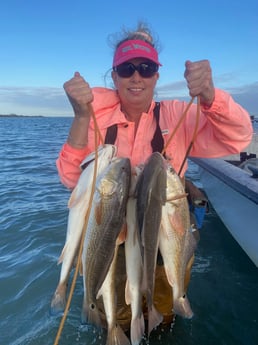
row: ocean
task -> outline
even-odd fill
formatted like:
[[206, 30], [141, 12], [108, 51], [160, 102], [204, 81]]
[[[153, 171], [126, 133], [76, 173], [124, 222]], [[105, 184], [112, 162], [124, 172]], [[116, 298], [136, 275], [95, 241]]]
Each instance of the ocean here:
[[[50, 302], [59, 278], [60, 268], [57, 261], [65, 241], [68, 212], [67, 203], [71, 192], [60, 183], [56, 169], [55, 162], [62, 144], [66, 139], [72, 118], [30, 117], [0, 117], [0, 146], [1, 158], [0, 183], [0, 345], [50, 345], [54, 343], [60, 322], [60, 317], [51, 316], [49, 312]], [[232, 237], [212, 208], [205, 219], [188, 290], [188, 296], [195, 315], [190, 321], [177, 317], [173, 327], [159, 327], [152, 332], [149, 341], [143, 341], [143, 344], [156, 345], [258, 345], [258, 270]], [[91, 326], [82, 326], [80, 321], [83, 290], [81, 277], [78, 277], [70, 309], [59, 341], [60, 345], [105, 344], [105, 334], [99, 334]], [[198, 177], [194, 166], [190, 166], [188, 172], [198, 183]]]

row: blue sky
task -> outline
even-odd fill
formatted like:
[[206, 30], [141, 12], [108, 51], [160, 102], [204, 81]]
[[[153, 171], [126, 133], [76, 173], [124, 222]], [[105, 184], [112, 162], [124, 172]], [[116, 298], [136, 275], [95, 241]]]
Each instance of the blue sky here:
[[147, 22], [158, 37], [161, 45], [160, 60], [163, 65], [160, 69], [160, 77], [157, 87], [158, 98], [182, 98], [189, 99], [187, 87], [183, 77], [185, 60], [210, 59], [215, 86], [230, 92], [234, 98], [252, 114], [258, 116], [258, 0], [239, 1], [235, 4], [228, 0], [211, 1], [207, 0], [186, 1], [160, 0], [156, 2], [148, 0], [132, 0], [128, 2], [97, 0], [93, 1], [81, 0], [66, 1], [52, 0], [5, 0], [0, 3], [0, 114], [46, 115], [53, 116], [72, 115], [72, 110], [63, 91], [63, 83], [72, 77], [75, 71], [79, 71], [92, 86], [111, 86], [109, 78], [105, 80], [104, 76], [111, 66], [113, 51], [108, 42], [108, 36], [117, 33], [124, 26], [133, 29], [139, 20]]

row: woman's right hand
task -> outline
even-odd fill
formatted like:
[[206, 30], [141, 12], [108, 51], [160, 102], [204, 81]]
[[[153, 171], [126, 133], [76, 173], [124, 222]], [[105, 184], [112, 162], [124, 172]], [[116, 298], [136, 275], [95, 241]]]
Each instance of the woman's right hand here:
[[93, 95], [92, 90], [89, 85], [80, 74], [79, 72], [75, 72], [74, 77], [64, 83], [63, 87], [72, 106], [74, 111], [74, 115], [77, 117], [84, 117], [89, 118], [92, 112], [92, 108], [91, 103], [93, 100]]

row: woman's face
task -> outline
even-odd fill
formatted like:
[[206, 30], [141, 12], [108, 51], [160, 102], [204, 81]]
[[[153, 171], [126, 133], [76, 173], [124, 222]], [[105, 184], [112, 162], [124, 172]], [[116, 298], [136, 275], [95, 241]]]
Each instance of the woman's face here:
[[[127, 106], [134, 106], [143, 107], [143, 111], [147, 111], [148, 108], [153, 98], [154, 90], [157, 81], [159, 77], [159, 73], [157, 71], [151, 78], [145, 78], [140, 75], [138, 71], [135, 71], [131, 77], [125, 78], [119, 76], [117, 72], [112, 71], [112, 78], [115, 86], [118, 92], [122, 105]], [[141, 63], [146, 62], [146, 59], [140, 58], [136, 58], [128, 61], [136, 66], [137, 66]]]

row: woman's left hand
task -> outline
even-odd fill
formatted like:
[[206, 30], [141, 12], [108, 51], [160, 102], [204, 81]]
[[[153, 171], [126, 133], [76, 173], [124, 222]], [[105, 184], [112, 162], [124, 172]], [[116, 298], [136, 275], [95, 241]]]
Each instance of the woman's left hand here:
[[189, 89], [189, 93], [191, 97], [200, 96], [200, 100], [202, 105], [210, 106], [214, 99], [215, 95], [215, 91], [212, 78], [212, 71], [208, 60], [204, 60], [193, 62], [188, 60], [185, 64], [185, 71], [184, 76], [187, 82], [187, 85]]

